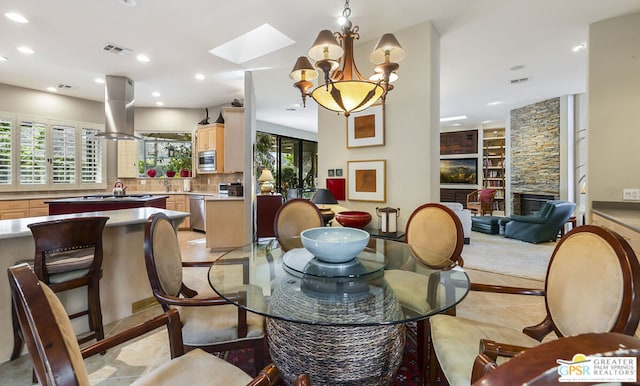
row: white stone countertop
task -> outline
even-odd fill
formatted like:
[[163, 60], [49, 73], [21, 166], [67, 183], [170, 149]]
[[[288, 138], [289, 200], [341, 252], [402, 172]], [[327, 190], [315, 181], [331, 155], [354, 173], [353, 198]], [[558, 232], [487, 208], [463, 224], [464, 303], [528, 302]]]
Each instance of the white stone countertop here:
[[27, 225], [34, 223], [54, 220], [95, 216], [109, 216], [106, 227], [139, 224], [145, 223], [150, 215], [160, 212], [164, 213], [172, 220], [181, 220], [189, 216], [189, 213], [169, 210], [152, 207], [144, 207], [142, 208], [126, 209], [106, 211], [100, 211], [60, 215], [32, 217], [18, 219], [0, 220], [0, 239], [7, 239], [21, 237], [32, 236], [31, 232]]
[[[45, 193], [47, 194], [37, 193], [27, 193], [23, 194], [7, 193], [0, 193], [0, 201], [7, 200], [21, 200], [44, 199], [55, 199], [77, 197], [81, 197], [89, 195], [104, 194], [109, 194], [111, 191], [85, 191], [83, 192]], [[173, 191], [169, 192], [161, 191], [133, 191], [127, 193], [132, 194], [141, 194], [164, 195], [203, 195], [208, 198], [223, 199], [243, 199], [243, 197], [229, 197], [212, 192], [201, 192], [193, 191], [187, 192]]]

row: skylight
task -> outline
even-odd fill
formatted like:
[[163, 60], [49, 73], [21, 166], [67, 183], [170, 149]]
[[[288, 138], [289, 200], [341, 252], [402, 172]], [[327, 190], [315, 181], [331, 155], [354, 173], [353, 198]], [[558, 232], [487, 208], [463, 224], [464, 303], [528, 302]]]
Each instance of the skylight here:
[[212, 54], [236, 64], [241, 64], [276, 51], [295, 43], [296, 42], [267, 23], [265, 23], [257, 28], [208, 51]]

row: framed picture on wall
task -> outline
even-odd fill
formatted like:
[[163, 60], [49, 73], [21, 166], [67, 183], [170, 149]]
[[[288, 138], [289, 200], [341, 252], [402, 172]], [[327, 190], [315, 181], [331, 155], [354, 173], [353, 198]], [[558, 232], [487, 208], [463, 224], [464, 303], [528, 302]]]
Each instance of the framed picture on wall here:
[[386, 160], [371, 160], [369, 161], [348, 161], [347, 170], [348, 200], [359, 201], [386, 202]]
[[359, 112], [351, 113], [347, 119], [347, 148], [363, 147], [370, 146], [384, 146], [384, 110], [382, 104], [376, 104], [369, 108]]

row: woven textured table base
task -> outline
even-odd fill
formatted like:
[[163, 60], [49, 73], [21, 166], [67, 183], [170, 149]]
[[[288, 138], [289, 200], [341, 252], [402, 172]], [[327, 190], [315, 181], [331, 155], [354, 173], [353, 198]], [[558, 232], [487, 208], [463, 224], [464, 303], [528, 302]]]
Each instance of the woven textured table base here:
[[405, 342], [405, 324], [364, 327], [351, 327], [317, 326], [267, 318], [267, 326], [270, 354], [273, 361], [279, 369], [286, 383], [293, 384], [297, 375], [304, 373], [309, 375], [313, 385], [359, 385], [389, 385], [401, 361]]

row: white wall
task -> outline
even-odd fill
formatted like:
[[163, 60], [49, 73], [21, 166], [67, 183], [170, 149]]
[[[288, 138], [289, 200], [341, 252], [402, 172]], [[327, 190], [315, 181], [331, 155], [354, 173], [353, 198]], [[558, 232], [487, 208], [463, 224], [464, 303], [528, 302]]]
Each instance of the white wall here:
[[302, 139], [316, 142], [318, 141], [318, 137], [317, 133], [307, 131], [284, 126], [275, 124], [269, 122], [261, 121], [257, 121], [256, 124], [258, 131], [284, 136]]
[[640, 106], [640, 12], [592, 24], [589, 29], [588, 102], [588, 126], [587, 209], [591, 208], [591, 201], [621, 201], [624, 188], [640, 188], [640, 120], [638, 113]]
[[[319, 187], [324, 187], [328, 169], [342, 168], [347, 176], [347, 161], [386, 159], [386, 202], [345, 201], [339, 203], [349, 209], [367, 211], [372, 214], [373, 220], [369, 227], [376, 227], [375, 207], [388, 207], [401, 208], [398, 228], [403, 230], [411, 212], [421, 204], [439, 200], [439, 51], [440, 37], [431, 23], [427, 22], [394, 33], [407, 53], [405, 60], [400, 62], [399, 77], [387, 98], [385, 117], [385, 146], [346, 149], [346, 118], [319, 107], [318, 143], [319, 165]], [[369, 41], [355, 46], [356, 65], [364, 77], [372, 74], [374, 65], [368, 59], [376, 41]]]

